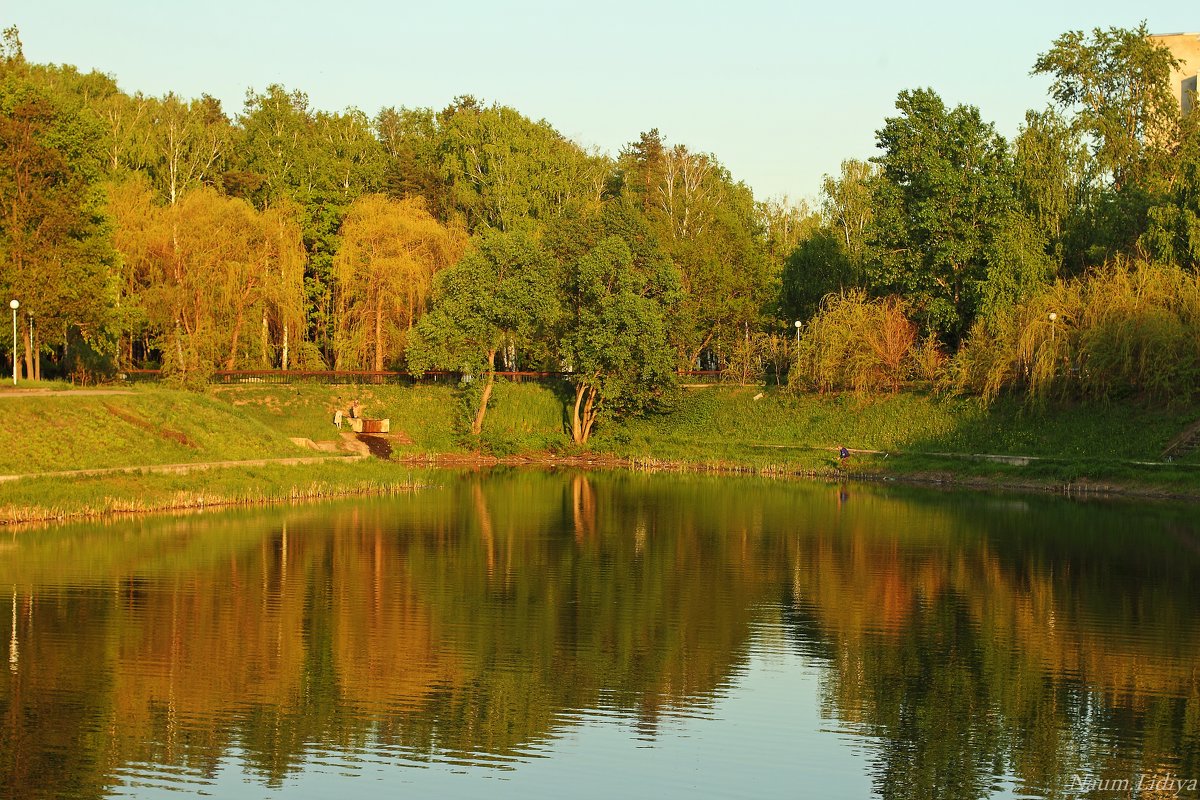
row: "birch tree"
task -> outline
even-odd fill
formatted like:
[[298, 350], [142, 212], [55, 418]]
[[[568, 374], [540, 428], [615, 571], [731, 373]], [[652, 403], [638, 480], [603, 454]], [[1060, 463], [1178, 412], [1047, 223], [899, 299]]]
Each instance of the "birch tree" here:
[[152, 152], [148, 169], [158, 190], [168, 205], [174, 205], [186, 191], [201, 185], [215, 185], [222, 170], [223, 163], [231, 142], [230, 124], [216, 99], [206, 95], [196, 100], [186, 101], [171, 93], [151, 103], [149, 123], [151, 128], [150, 145]]

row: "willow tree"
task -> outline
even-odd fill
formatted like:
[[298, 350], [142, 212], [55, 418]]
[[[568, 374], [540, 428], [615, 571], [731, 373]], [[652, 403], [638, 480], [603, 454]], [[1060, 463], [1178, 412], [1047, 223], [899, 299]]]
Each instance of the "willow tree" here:
[[342, 244], [334, 259], [337, 288], [337, 319], [336, 362], [338, 366], [371, 364], [375, 371], [383, 370], [385, 361], [403, 346], [425, 307], [435, 273], [456, 262], [466, 246], [463, 232], [443, 225], [427, 212], [421, 199], [395, 201], [381, 195], [365, 195], [351, 204], [341, 228]]
[[273, 365], [276, 341], [282, 354], [280, 365], [288, 367], [290, 339], [303, 321], [303, 245], [295, 214], [289, 207], [259, 212], [242, 200], [224, 197], [207, 187], [188, 192], [170, 207], [159, 206], [145, 182], [118, 185], [110, 191], [109, 210], [113, 217], [115, 242], [125, 265], [118, 285], [128, 334], [152, 338], [169, 372], [188, 377], [214, 369]]
[[[300, 210], [296, 205], [284, 203], [258, 213], [244, 203], [236, 206], [241, 224], [234, 244], [241, 253], [229, 262], [224, 285], [228, 303], [234, 310], [233, 334], [226, 361], [226, 369], [234, 369], [240, 361], [248, 365], [257, 361], [262, 368], [270, 368], [277, 363], [284, 370], [289, 368], [293, 334], [302, 328], [304, 317], [303, 285], [305, 257], [299, 220]], [[254, 322], [262, 323], [257, 345], [253, 355], [245, 344], [239, 353], [239, 333]], [[278, 341], [278, 351], [273, 345]]]

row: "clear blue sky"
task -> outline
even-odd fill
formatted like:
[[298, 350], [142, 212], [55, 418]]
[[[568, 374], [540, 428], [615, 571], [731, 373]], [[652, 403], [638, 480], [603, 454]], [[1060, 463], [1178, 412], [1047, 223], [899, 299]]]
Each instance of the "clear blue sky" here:
[[814, 197], [823, 173], [835, 172], [842, 158], [872, 156], [875, 132], [901, 89], [930, 86], [951, 103], [972, 103], [1007, 136], [1014, 134], [1027, 109], [1045, 106], [1047, 81], [1027, 74], [1037, 55], [1065, 30], [1147, 23], [1152, 32], [1199, 31], [1200, 10], [1179, 0], [977, 3], [824, 2], [811, 9], [808, 3], [764, 0], [717, 3], [614, 0], [589, 4], [536, 0], [442, 3], [369, 0], [267, 2], [263, 0], [111, 0], [27, 0], [0, 10], [0, 26], [18, 25], [28, 60], [69, 64], [113, 74], [124, 91], [160, 95], [170, 91], [191, 98], [206, 92], [220, 98], [229, 114], [241, 112], [246, 91], [277, 83], [306, 92], [314, 109], [357, 107], [371, 115], [389, 105], [444, 107], [458, 93], [511, 105], [530, 117], [546, 119], [567, 137], [613, 154], [643, 131], [657, 126], [669, 142], [713, 153], [759, 196]]

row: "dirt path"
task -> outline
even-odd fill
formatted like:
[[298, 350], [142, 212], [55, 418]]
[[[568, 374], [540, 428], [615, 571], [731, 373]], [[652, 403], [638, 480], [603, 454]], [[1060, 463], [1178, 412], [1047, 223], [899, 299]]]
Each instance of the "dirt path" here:
[[80, 396], [115, 395], [132, 395], [136, 393], [129, 390], [105, 389], [88, 389], [66, 390], [36, 389], [38, 388], [24, 389], [10, 389], [0, 390], [0, 399], [9, 398]]
[[118, 474], [152, 473], [157, 474], [183, 474], [194, 471], [218, 468], [277, 465], [287, 466], [312, 464], [333, 461], [361, 461], [369, 456], [352, 455], [348, 456], [319, 456], [202, 462], [126, 467], [103, 468], [26, 474], [0, 475], [0, 483], [25, 479], [91, 477]]

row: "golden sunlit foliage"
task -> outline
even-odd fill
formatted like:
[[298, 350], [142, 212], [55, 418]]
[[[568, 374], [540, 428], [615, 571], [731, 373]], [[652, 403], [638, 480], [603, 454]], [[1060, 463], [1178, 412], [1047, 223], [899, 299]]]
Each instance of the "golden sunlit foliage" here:
[[798, 347], [797, 359], [789, 379], [789, 385], [795, 389], [815, 389], [822, 392], [843, 389], [865, 392], [884, 390], [897, 391], [906, 380], [922, 376], [929, 363], [936, 364], [939, 357], [932, 341], [919, 345], [917, 339], [917, 326], [908, 318], [908, 305], [897, 296], [870, 300], [862, 290], [851, 290], [845, 293], [828, 295], [822, 302], [820, 311], [805, 325]]
[[1131, 394], [1159, 401], [1192, 398], [1200, 388], [1200, 276], [1175, 266], [1119, 259], [1083, 278], [1051, 285], [1018, 304], [976, 322], [966, 343], [954, 360], [954, 381], [960, 391], [979, 394], [988, 402], [1004, 390], [1017, 391], [1040, 403], [1049, 398], [1081, 397], [1102, 400]]
[[[218, 367], [229, 368], [288, 366], [290, 343], [302, 326], [304, 253], [294, 212], [286, 206], [259, 212], [242, 200], [223, 197], [210, 188], [194, 189], [168, 208], [156, 205], [147, 182], [136, 178], [111, 188], [109, 209], [116, 223], [115, 244], [125, 260], [120, 283], [124, 303], [131, 307], [131, 331], [136, 330], [162, 350], [165, 369], [182, 376], [201, 374]], [[134, 347], [132, 332], [127, 347]]]
[[427, 212], [421, 198], [395, 201], [382, 195], [366, 195], [352, 203], [341, 228], [342, 245], [334, 259], [337, 281], [337, 367], [380, 370], [402, 350], [412, 328], [425, 309], [435, 273], [457, 261], [467, 247], [465, 234], [460, 228], [444, 226]]

